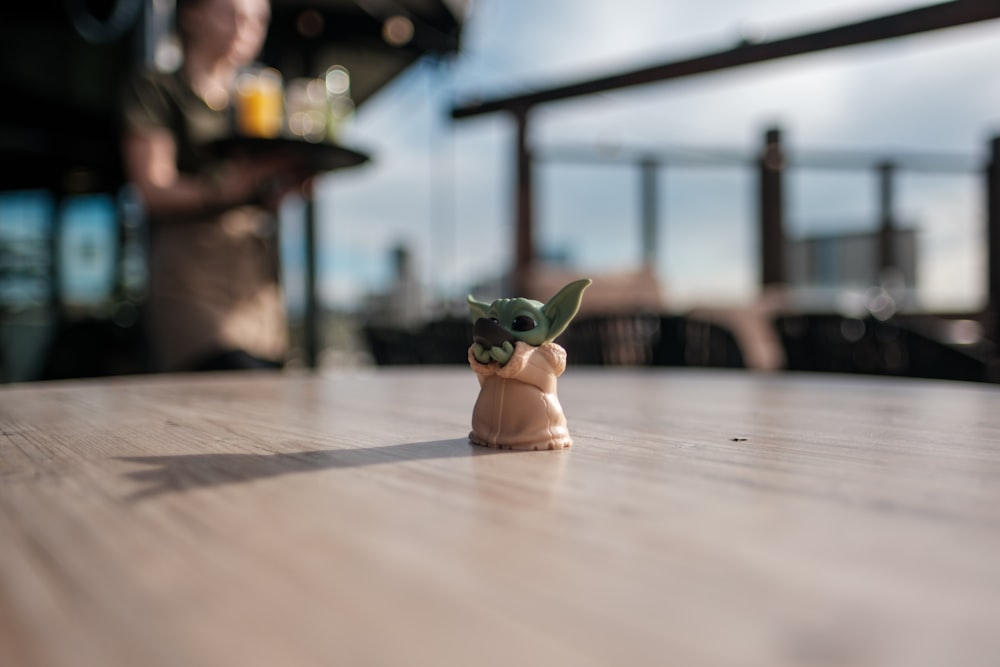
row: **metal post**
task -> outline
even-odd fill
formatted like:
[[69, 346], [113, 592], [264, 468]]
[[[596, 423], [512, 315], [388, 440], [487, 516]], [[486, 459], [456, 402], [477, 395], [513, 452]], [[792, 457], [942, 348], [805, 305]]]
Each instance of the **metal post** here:
[[987, 189], [987, 265], [988, 277], [987, 294], [988, 298], [986, 318], [987, 336], [996, 343], [1000, 332], [1000, 135], [990, 141], [990, 156], [986, 171]]
[[515, 262], [511, 279], [513, 294], [527, 296], [532, 283], [531, 274], [534, 269], [533, 210], [532, 158], [528, 142], [528, 117], [529, 107], [525, 106], [512, 109], [517, 124], [516, 137], [516, 219]]
[[61, 187], [52, 191], [53, 199], [49, 232], [49, 265], [48, 269], [49, 289], [48, 306], [55, 317], [54, 321], [61, 322], [64, 316], [64, 297], [62, 280], [64, 275], [61, 258], [63, 241], [64, 215], [68, 195]]
[[781, 134], [779, 129], [771, 128], [766, 131], [764, 147], [759, 162], [760, 188], [760, 221], [761, 282], [764, 287], [783, 284], [785, 280], [785, 246], [782, 180], [784, 166], [784, 158], [781, 146]]
[[315, 212], [315, 204], [312, 197], [308, 197], [305, 202], [305, 302], [303, 334], [304, 338], [303, 342], [306, 367], [315, 370], [319, 366], [320, 313], [317, 284], [317, 246]]
[[894, 216], [893, 185], [895, 166], [892, 162], [885, 162], [878, 165], [879, 181], [879, 210], [880, 228], [879, 233], [878, 276], [885, 275], [886, 271], [896, 267], [896, 259], [895, 248], [896, 234]]
[[654, 157], [646, 157], [640, 160], [639, 166], [641, 171], [641, 202], [642, 250], [643, 264], [649, 269], [655, 269], [657, 254], [658, 209], [657, 188], [657, 177], [659, 165]]

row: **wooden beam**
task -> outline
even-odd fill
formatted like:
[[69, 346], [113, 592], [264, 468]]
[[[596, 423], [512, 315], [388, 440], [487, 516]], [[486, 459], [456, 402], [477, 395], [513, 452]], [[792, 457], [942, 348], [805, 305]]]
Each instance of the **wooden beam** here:
[[532, 156], [528, 139], [529, 127], [529, 108], [515, 108], [514, 114], [517, 125], [516, 142], [516, 217], [515, 225], [516, 235], [514, 268], [511, 283], [514, 294], [527, 295], [531, 289], [534, 267], [535, 253], [533, 214], [534, 208]]
[[993, 19], [1000, 18], [1000, 3], [996, 0], [954, 0], [832, 28], [767, 42], [742, 43], [734, 48], [604, 77], [582, 81], [525, 94], [473, 103], [454, 108], [450, 114], [457, 119], [506, 110], [528, 108], [539, 104], [639, 85], [695, 75], [792, 56], [890, 39]]

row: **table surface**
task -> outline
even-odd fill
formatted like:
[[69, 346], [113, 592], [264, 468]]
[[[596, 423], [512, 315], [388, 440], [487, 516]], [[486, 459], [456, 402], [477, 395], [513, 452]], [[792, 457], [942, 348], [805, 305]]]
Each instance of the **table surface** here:
[[470, 369], [457, 367], [294, 374], [168, 376], [14, 385], [0, 391], [0, 664], [21, 666], [294, 665], [1000, 665], [1000, 387], [981, 385], [856, 377], [662, 369], [568, 369], [558, 388], [576, 443], [568, 451], [500, 452], [469, 445], [465, 437], [478, 386]]

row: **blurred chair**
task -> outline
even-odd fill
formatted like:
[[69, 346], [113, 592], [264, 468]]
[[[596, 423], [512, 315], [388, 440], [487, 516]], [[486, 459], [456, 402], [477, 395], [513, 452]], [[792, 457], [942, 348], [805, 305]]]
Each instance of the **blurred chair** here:
[[745, 368], [744, 357], [734, 335], [722, 326], [681, 315], [662, 315], [650, 313], [638, 313], [631, 315], [597, 315], [580, 318], [574, 322], [558, 341], [567, 349], [570, 364], [619, 366], [624, 365], [687, 366]]
[[988, 381], [988, 354], [982, 344], [956, 344], [934, 337], [926, 327], [902, 317], [881, 321], [873, 317], [854, 318], [833, 314], [798, 314], [776, 316], [775, 326], [784, 347], [787, 370], [854, 373], [978, 381]]
[[471, 318], [447, 317], [429, 322], [420, 329], [418, 336], [418, 346], [422, 364], [468, 364], [467, 350], [472, 343], [473, 325]]
[[[666, 316], [661, 319], [661, 335], [659, 343], [654, 349], [652, 364], [657, 365], [735, 368], [746, 368], [745, 355], [734, 333], [722, 325], [689, 316]], [[683, 358], [677, 358], [677, 348], [683, 351]], [[680, 344], [670, 345], [671, 338], [677, 340]]]
[[369, 324], [362, 327], [362, 334], [374, 361], [378, 366], [417, 364], [421, 363], [417, 332], [411, 330], [387, 326]]
[[[743, 353], [734, 335], [723, 326], [680, 315], [662, 315], [654, 313], [636, 313], [631, 315], [619, 314], [578, 316], [556, 341], [567, 350], [568, 364], [611, 366], [692, 366], [745, 368]], [[448, 317], [426, 323], [423, 327], [414, 329], [368, 324], [362, 330], [376, 365], [425, 364], [467, 364], [467, 352], [472, 340], [472, 321], [464, 318]]]
[[447, 317], [426, 323], [423, 327], [410, 328], [387, 325], [367, 324], [362, 329], [362, 333], [374, 361], [379, 366], [389, 365], [442, 364], [467, 364], [467, 351], [472, 341], [472, 322], [467, 318]]
[[583, 365], [647, 365], [652, 362], [654, 350], [660, 338], [660, 319], [658, 315], [641, 313], [632, 315], [593, 315], [576, 318], [557, 341], [567, 350], [568, 363]]

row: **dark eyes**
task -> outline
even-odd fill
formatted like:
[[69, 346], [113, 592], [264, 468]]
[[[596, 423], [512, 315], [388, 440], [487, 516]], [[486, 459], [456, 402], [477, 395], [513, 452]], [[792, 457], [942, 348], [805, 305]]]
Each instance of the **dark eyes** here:
[[528, 331], [534, 329], [537, 323], [530, 317], [522, 315], [514, 318], [511, 327], [514, 331]]

